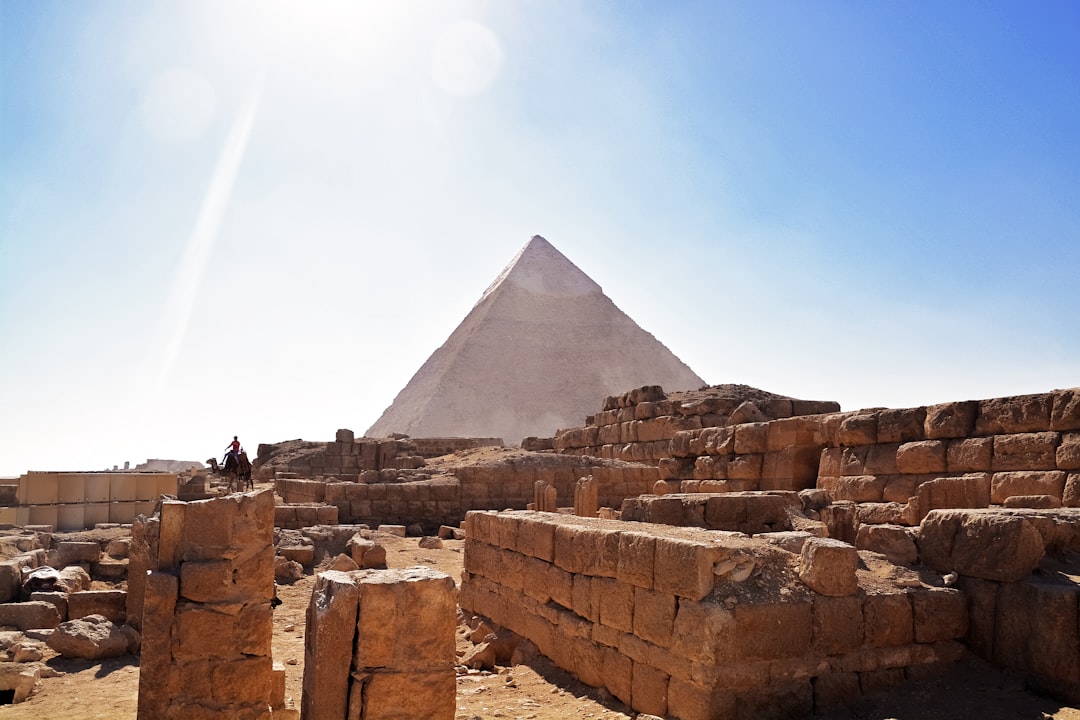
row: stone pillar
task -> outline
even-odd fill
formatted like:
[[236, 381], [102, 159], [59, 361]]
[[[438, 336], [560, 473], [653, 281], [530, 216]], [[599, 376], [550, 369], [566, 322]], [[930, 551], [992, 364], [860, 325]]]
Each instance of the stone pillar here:
[[575, 489], [574, 504], [574, 513], [577, 516], [588, 517], [596, 517], [598, 509], [598, 483], [591, 475], [578, 479]]
[[319, 574], [308, 609], [301, 720], [373, 720], [392, 717], [421, 717], [436, 720], [453, 720], [456, 710], [455, 637], [456, 611], [456, 589], [450, 576], [421, 566], [404, 569], [368, 570], [346, 573], [330, 571]]
[[138, 704], [138, 720], [186, 718], [252, 720], [269, 720], [274, 676], [271, 656], [273, 579], [273, 492], [265, 490], [194, 502], [163, 501], [156, 533], [147, 532], [149, 569], [141, 594], [143, 639]]
[[554, 487], [543, 481], [536, 481], [534, 485], [534, 500], [535, 510], [543, 512], [558, 512], [557, 501], [557, 492]]

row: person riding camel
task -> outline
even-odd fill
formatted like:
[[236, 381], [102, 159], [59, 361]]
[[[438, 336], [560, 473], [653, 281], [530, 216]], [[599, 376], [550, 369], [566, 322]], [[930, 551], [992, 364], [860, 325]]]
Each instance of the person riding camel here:
[[233, 441], [226, 447], [226, 453], [223, 459], [223, 464], [226, 463], [229, 456], [234, 457], [238, 462], [241, 449], [241, 444], [238, 440], [238, 436], [234, 436]]

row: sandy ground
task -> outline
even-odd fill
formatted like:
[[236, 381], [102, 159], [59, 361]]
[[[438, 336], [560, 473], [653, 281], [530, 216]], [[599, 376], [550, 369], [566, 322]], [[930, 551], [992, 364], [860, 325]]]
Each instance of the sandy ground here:
[[[1020, 679], [975, 660], [959, 663], [937, 678], [866, 698], [849, 709], [826, 716], [829, 720], [916, 720], [946, 718], [977, 718], [981, 720], [1080, 720], [1080, 711], [1029, 692]], [[498, 668], [493, 672], [470, 671], [458, 676], [457, 720], [486, 720], [490, 718], [519, 718], [541, 720], [572, 718], [631, 719], [637, 715], [606, 692], [579, 683], [541, 658], [529, 664]], [[43, 679], [34, 695], [23, 704], [0, 706], [0, 720], [12, 719], [133, 720], [137, 716], [138, 657], [130, 656], [99, 662], [69, 660], [46, 656], [45, 665], [57, 675]], [[299, 708], [303, 671], [304, 618], [314, 576], [307, 576], [292, 585], [278, 588], [283, 604], [275, 610], [273, 648], [274, 659], [285, 663], [287, 703]], [[383, 537], [389, 567], [425, 565], [445, 572], [459, 582], [462, 565], [463, 541], [444, 541], [443, 549], [420, 549], [416, 538]], [[463, 631], [458, 633], [459, 652], [472, 647]]]

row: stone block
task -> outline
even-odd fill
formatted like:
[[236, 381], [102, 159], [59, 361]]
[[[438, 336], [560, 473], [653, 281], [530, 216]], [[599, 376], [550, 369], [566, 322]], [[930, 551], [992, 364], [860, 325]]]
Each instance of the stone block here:
[[837, 439], [840, 446], [847, 447], [869, 445], [877, 443], [877, 415], [872, 413], [866, 413], [847, 416], [839, 424]]
[[454, 720], [456, 708], [456, 678], [451, 667], [448, 671], [430, 671], [386, 672], [354, 671], [347, 718], [361, 720], [368, 718], [428, 718], [432, 720]]
[[354, 668], [394, 668], [401, 672], [424, 671], [443, 665], [453, 674], [456, 604], [455, 587], [452, 579], [443, 573], [421, 567], [402, 569], [370, 570], [356, 576], [360, 588], [358, 634], [354, 658]]
[[670, 647], [676, 607], [676, 598], [672, 595], [642, 588], [635, 588], [633, 603], [633, 631], [636, 636], [661, 647]]
[[920, 474], [946, 472], [946, 442], [939, 440], [927, 440], [901, 444], [897, 451], [896, 464], [899, 472], [905, 474]]
[[278, 548], [278, 553], [285, 557], [291, 561], [298, 562], [306, 568], [310, 567], [314, 564], [315, 548], [311, 545], [300, 545], [296, 546], [284, 546]]
[[990, 435], [1044, 431], [1049, 429], [1054, 396], [1050, 394], [1034, 394], [984, 400], [979, 401], [974, 433], [978, 435]]
[[868, 594], [863, 605], [864, 633], [865, 643], [872, 647], [880, 647], [904, 645], [912, 642], [914, 635], [913, 617], [911, 603], [906, 593], [890, 593], [888, 594]]
[[927, 412], [925, 407], [905, 409], [886, 409], [878, 412], [877, 443], [902, 443], [926, 439], [924, 426]]
[[351, 575], [333, 571], [319, 573], [316, 579], [306, 617], [304, 673], [301, 700], [301, 714], [305, 717], [345, 718], [348, 707], [349, 684], [355, 638], [352, 629], [356, 627], [359, 602], [359, 588]]
[[735, 659], [737, 655], [734, 645], [735, 631], [735, 617], [732, 611], [721, 605], [711, 602], [695, 602], [679, 601], [673, 625], [671, 645], [672, 651], [677, 655], [694, 661], [712, 665]]
[[953, 439], [948, 442], [946, 457], [946, 471], [951, 472], [985, 472], [991, 469], [994, 441], [992, 437]]
[[991, 474], [987, 473], [972, 473], [956, 477], [939, 478], [920, 484], [916, 492], [917, 519], [921, 521], [930, 510], [960, 508], [984, 508], [990, 505]]
[[34, 629], [50, 629], [55, 628], [60, 624], [61, 620], [57, 606], [50, 602], [41, 600], [17, 603], [0, 603], [0, 625], [14, 627], [22, 631]]
[[1002, 666], [1038, 676], [1043, 680], [1075, 686], [1080, 680], [1080, 633], [1078, 629], [1078, 594], [1075, 586], [1029, 581], [1001, 585], [997, 596], [996, 609], [996, 630], [993, 646], [993, 661]]
[[1063, 492], [1062, 501], [1063, 506], [1068, 507], [1080, 507], [1080, 473], [1069, 473], [1066, 482]]
[[824, 713], [840, 710], [854, 703], [861, 696], [859, 674], [855, 672], [835, 672], [813, 678], [814, 710], [818, 713]]
[[901, 472], [898, 468], [897, 461], [897, 453], [901, 443], [879, 443], [868, 447], [861, 474], [874, 475], [895, 475]]
[[962, 575], [1003, 582], [1015, 582], [1030, 575], [1044, 555], [1044, 544], [1041, 536], [1033, 524], [1022, 516], [986, 511], [936, 510], [929, 513], [922, 521], [917, 542], [922, 562], [942, 573], [955, 571]]
[[884, 489], [887, 483], [886, 478], [870, 475], [863, 475], [838, 478], [830, 492], [835, 501], [851, 501], [859, 503], [866, 502], [880, 502], [883, 497]]
[[1062, 507], [1061, 499], [1051, 495], [1016, 495], [1006, 498], [1003, 504], [1004, 508], [1017, 508], [1050, 509]]
[[890, 524], [873, 525], [865, 524], [859, 527], [856, 543], [856, 548], [860, 550], [866, 550], [884, 555], [890, 562], [900, 565], [914, 565], [918, 558], [918, 552], [913, 535], [907, 528], [898, 525]]
[[1065, 389], [1053, 392], [1053, 402], [1051, 414], [1051, 430], [1061, 431], [1066, 430], [1080, 430], [1080, 388]]
[[859, 562], [857, 551], [853, 546], [835, 539], [814, 537], [807, 540], [802, 546], [799, 577], [806, 585], [819, 594], [830, 596], [844, 596], [854, 594], [858, 588], [856, 573]]
[[616, 574], [616, 579], [621, 583], [628, 584], [647, 589], [652, 589], [655, 569], [654, 559], [656, 546], [656, 538], [650, 534], [630, 532], [621, 532], [618, 536], [618, 554]]
[[757, 422], [738, 425], [734, 427], [734, 453], [739, 454], [762, 454], [767, 451], [768, 443], [768, 432], [769, 422]]
[[863, 609], [862, 600], [856, 596], [848, 596], [836, 597], [823, 596], [814, 598], [813, 609], [812, 649], [826, 655], [838, 655], [852, 652], [861, 647], [864, 638]]
[[994, 473], [991, 482], [991, 503], [996, 504], [1002, 504], [1006, 498], [1016, 495], [1052, 495], [1059, 498], [1063, 497], [1066, 473], [1062, 471], [1012, 471]]
[[960, 590], [949, 588], [920, 588], [910, 594], [914, 625], [914, 640], [919, 643], [931, 643], [962, 638], [966, 635], [968, 626], [967, 603], [965, 596]]
[[1055, 432], [1036, 432], [1001, 435], [995, 436], [993, 440], [993, 453], [991, 469], [995, 471], [1030, 470], [1054, 470], [1056, 465], [1056, 452], [1060, 439], [1060, 434]]
[[101, 554], [101, 549], [98, 543], [94, 542], [74, 541], [60, 541], [57, 546], [57, 563], [59, 567], [63, 567], [85, 563], [97, 562]]
[[613, 579], [603, 578], [596, 578], [594, 582], [598, 592], [599, 604], [599, 621], [602, 625], [626, 632], [631, 632], [633, 627], [635, 586], [619, 582]]
[[118, 624], [124, 624], [126, 620], [127, 592], [122, 590], [88, 590], [72, 593], [68, 597], [68, 618], [73, 620], [86, 617], [90, 615], [100, 615], [112, 622]]
[[652, 587], [658, 591], [695, 600], [700, 600], [712, 591], [714, 580], [714, 568], [717, 562], [728, 558], [732, 553], [726, 548], [700, 541], [668, 537], [656, 537], [655, 542], [654, 571]]
[[1061, 444], [1056, 448], [1055, 457], [1055, 465], [1058, 470], [1076, 470], [1080, 469], [1080, 433], [1064, 433], [1061, 438]]
[[971, 435], [974, 429], [979, 407], [978, 401], [963, 401], [931, 405], [926, 408], [925, 437], [931, 439], [965, 438]]
[[726, 475], [728, 479], [737, 480], [760, 480], [763, 463], [763, 455], [759, 454], [751, 454], [749, 455], [738, 455], [729, 458], [726, 470]]
[[640, 662], [633, 662], [632, 672], [631, 706], [640, 713], [645, 713], [662, 717], [667, 715], [667, 695], [669, 675], [647, 664]]
[[813, 606], [810, 602], [793, 601], [789, 602], [765, 602], [749, 604], [737, 604], [734, 609], [735, 622], [734, 645], [741, 660], [768, 660], [801, 656], [807, 652], [811, 644], [813, 628]]

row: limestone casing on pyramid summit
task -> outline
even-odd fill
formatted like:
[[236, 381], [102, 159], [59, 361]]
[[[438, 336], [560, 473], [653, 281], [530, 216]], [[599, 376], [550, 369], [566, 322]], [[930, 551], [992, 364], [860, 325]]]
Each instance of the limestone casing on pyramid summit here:
[[428, 359], [365, 435], [375, 438], [401, 432], [414, 437], [501, 437], [509, 444], [530, 436], [551, 436], [558, 428], [581, 426], [586, 416], [599, 410], [605, 397], [644, 385], [659, 385], [670, 391], [697, 389], [707, 384], [652, 335], [641, 328], [605, 295], [600, 286], [542, 237], [534, 236], [505, 268], [447, 340]]

